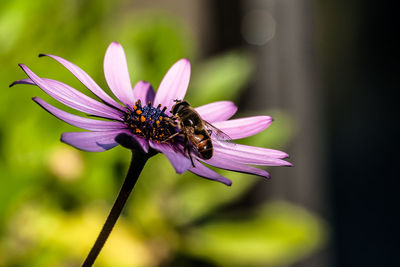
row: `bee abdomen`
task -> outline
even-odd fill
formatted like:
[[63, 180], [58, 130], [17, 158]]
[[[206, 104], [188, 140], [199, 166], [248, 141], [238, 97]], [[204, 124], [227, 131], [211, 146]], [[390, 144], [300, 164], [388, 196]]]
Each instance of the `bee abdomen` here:
[[198, 144], [198, 151], [202, 157], [202, 158], [206, 159], [210, 159], [213, 155], [213, 146], [211, 140], [212, 139], [208, 139], [204, 140]]

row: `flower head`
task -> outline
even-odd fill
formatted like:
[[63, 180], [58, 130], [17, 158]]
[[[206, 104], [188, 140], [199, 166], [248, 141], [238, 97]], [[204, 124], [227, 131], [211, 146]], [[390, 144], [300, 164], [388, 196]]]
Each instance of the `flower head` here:
[[[102, 101], [98, 101], [65, 84], [55, 80], [39, 77], [23, 64], [19, 64], [29, 78], [14, 82], [11, 86], [18, 84], [29, 84], [38, 86], [45, 92], [60, 102], [76, 110], [80, 111], [98, 119], [87, 118], [68, 113], [53, 106], [38, 97], [32, 99], [54, 116], [74, 126], [87, 130], [86, 132], [67, 132], [62, 134], [61, 141], [81, 150], [96, 152], [109, 150], [119, 144], [148, 153], [160, 152], [167, 156], [177, 173], [182, 173], [188, 170], [202, 177], [231, 185], [231, 181], [207, 167], [203, 163], [219, 168], [262, 176], [269, 178], [267, 171], [249, 165], [274, 166], [292, 166], [284, 158], [289, 157], [286, 153], [276, 150], [237, 144], [233, 145], [225, 145], [217, 140], [217, 135], [211, 132], [210, 137], [213, 143], [213, 156], [207, 160], [201, 157], [193, 146], [185, 147], [185, 142], [176, 134], [181, 131], [174, 122], [171, 110], [175, 100], [183, 100], [189, 83], [190, 75], [190, 62], [186, 59], [181, 59], [172, 66], [163, 78], [156, 93], [150, 84], [144, 81], [138, 82], [132, 89], [124, 50], [120, 44], [112, 42], [106, 52], [104, 62], [104, 72], [108, 86], [122, 104], [119, 103], [102, 90], [90, 76], [76, 65], [58, 56], [41, 54], [40, 56], [47, 56], [57, 61], [69, 70], [94, 94]], [[253, 135], [267, 128], [272, 123], [272, 118], [268, 116], [258, 116], [228, 120], [237, 112], [237, 107], [231, 101], [220, 101], [194, 108], [201, 119], [210, 123], [233, 139], [239, 139]], [[177, 138], [169, 138], [175, 134]]]

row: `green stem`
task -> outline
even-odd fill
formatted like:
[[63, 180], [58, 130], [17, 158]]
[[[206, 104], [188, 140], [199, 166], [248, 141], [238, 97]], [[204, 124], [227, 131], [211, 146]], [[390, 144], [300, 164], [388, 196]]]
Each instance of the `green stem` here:
[[82, 267], [87, 267], [92, 266], [104, 245], [114, 226], [119, 217], [124, 206], [129, 196], [135, 185], [144, 166], [150, 156], [147, 154], [141, 153], [137, 151], [132, 151], [132, 157], [131, 161], [127, 175], [118, 195], [102, 229], [98, 237], [84, 262], [83, 261]]

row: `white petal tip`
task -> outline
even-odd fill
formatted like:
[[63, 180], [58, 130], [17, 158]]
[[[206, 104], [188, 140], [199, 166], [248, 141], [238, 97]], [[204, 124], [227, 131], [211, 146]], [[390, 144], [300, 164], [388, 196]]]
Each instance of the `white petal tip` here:
[[139, 80], [137, 84], [139, 85], [146, 86], [150, 85], [150, 83], [146, 81], [142, 80], [140, 80], [140, 82]]
[[111, 42], [110, 46], [113, 45], [117, 46], [121, 46], [122, 45], [118, 42], [115, 41]]
[[182, 62], [186, 63], [190, 65], [190, 63], [189, 59], [185, 58], [183, 58], [177, 61], [178, 62]]

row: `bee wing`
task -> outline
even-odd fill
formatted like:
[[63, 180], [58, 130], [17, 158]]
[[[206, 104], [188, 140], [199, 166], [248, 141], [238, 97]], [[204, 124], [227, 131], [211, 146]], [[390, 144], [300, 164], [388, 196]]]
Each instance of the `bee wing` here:
[[234, 146], [235, 144], [231, 138], [225, 133], [211, 124], [206, 121], [203, 120], [205, 126], [211, 137], [213, 137], [213, 140], [218, 142], [223, 145], [226, 144], [230, 146]]

